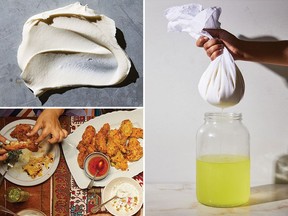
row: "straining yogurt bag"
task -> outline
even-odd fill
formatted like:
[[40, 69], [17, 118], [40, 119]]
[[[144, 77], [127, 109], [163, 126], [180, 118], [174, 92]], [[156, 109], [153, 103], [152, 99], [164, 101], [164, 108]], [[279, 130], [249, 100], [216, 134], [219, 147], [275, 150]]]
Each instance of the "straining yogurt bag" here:
[[243, 77], [240, 71], [235, 63], [233, 58], [229, 52], [225, 47], [223, 53], [210, 63], [208, 67], [203, 74], [200, 79], [198, 86], [199, 92], [203, 99], [215, 106], [223, 108], [235, 105], [240, 102], [244, 94], [245, 89], [245, 85]]
[[[243, 77], [228, 49], [224, 48], [223, 53], [210, 63], [208, 67], [201, 77], [198, 86], [199, 91], [202, 98], [211, 104], [222, 108], [232, 106], [240, 102], [244, 94], [245, 89], [245, 85]], [[204, 9], [202, 5], [198, 4], [186, 4], [186, 5], [171, 7], [166, 10], [165, 15], [168, 20], [168, 31], [185, 32], [192, 36], [193, 38], [197, 39], [201, 36], [205, 36], [212, 38], [210, 34], [202, 29], [208, 28], [213, 29], [220, 28], [221, 23], [218, 20], [221, 13], [221, 7], [212, 7]]]

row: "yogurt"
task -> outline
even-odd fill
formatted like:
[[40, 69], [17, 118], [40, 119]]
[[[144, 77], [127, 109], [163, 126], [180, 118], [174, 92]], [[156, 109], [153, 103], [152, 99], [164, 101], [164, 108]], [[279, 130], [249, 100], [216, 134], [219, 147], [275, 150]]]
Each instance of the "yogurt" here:
[[112, 201], [112, 205], [118, 213], [125, 213], [133, 211], [136, 206], [138, 205], [139, 201], [139, 192], [135, 186], [129, 183], [121, 183], [119, 184], [114, 186], [111, 191], [111, 197], [112, 197], [116, 195], [120, 198], [117, 198]]
[[34, 209], [24, 209], [26, 210], [21, 210], [21, 211], [17, 213], [17, 215], [22, 216], [45, 216], [47, 215], [42, 212], [38, 210]]
[[23, 26], [22, 41], [19, 47], [17, 57], [19, 66], [22, 70], [21, 77], [26, 85], [32, 90], [35, 95], [39, 95], [50, 89], [71, 86], [106, 86], [118, 84], [124, 80], [128, 74], [131, 66], [130, 60], [126, 54], [118, 44], [115, 37], [116, 33], [116, 29], [115, 22], [108, 17], [97, 13], [86, 5], [83, 7], [79, 2], [53, 10], [40, 13], [29, 18]]

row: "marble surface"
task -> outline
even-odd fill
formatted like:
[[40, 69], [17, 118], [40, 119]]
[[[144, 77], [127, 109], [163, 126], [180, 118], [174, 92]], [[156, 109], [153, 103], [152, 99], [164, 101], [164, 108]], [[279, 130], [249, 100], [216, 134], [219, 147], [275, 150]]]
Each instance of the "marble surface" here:
[[243, 206], [234, 208], [214, 208], [203, 205], [197, 202], [195, 188], [195, 184], [150, 184], [146, 183], [145, 188], [145, 216], [173, 216], [177, 215], [186, 216], [215, 216], [213, 215], [230, 216], [238, 215], [245, 216], [288, 216], [288, 184], [276, 184], [256, 186], [251, 188], [251, 194], [249, 203]]
[[0, 18], [0, 104], [4, 107], [30, 107], [41, 106], [82, 107], [86, 106], [125, 107], [136, 107], [143, 106], [143, 0], [137, 0], [132, 1], [122, 0], [79, 0], [83, 5], [88, 4], [89, 7], [100, 14], [104, 14], [114, 20], [118, 30], [116, 36], [118, 42], [127, 53], [132, 63], [130, 73], [124, 82], [117, 86], [107, 87], [91, 87], [85, 86], [69, 88], [64, 88], [47, 92], [40, 97], [35, 97], [31, 91], [26, 87], [20, 76], [21, 71], [17, 63], [17, 53], [18, 47], [22, 39], [22, 32], [23, 26], [27, 19], [32, 16], [41, 12], [54, 9], [68, 5], [76, 2], [78, 0], [53, 0], [49, 1], [39, 0], [15, 0], [11, 1], [0, 1], [1, 12]]

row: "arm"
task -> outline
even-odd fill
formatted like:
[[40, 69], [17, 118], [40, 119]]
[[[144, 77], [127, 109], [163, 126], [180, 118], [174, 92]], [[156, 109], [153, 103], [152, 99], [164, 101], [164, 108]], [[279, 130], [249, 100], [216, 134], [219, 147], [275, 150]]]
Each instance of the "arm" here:
[[51, 143], [56, 143], [60, 142], [65, 138], [66, 138], [68, 134], [66, 130], [61, 127], [59, 120], [60, 115], [62, 115], [64, 111], [63, 109], [45, 109], [40, 115], [37, 120], [35, 125], [32, 130], [28, 135], [31, 136], [38, 132], [38, 130], [42, 129], [42, 132], [39, 137], [36, 141], [38, 143], [45, 139], [47, 136], [51, 134], [53, 136], [47, 141]]
[[221, 54], [224, 46], [229, 50], [235, 60], [240, 60], [258, 62], [271, 64], [282, 65], [288, 66], [288, 41], [266, 41], [268, 42], [260, 41], [248, 41], [240, 40], [230, 33], [222, 29], [204, 29], [211, 34], [214, 38], [210, 40], [206, 37], [201, 37], [196, 41], [196, 45], [200, 47], [204, 47], [206, 51], [208, 56], [213, 60]]
[[263, 42], [241, 41], [242, 43], [241, 49], [242, 49], [243, 56], [241, 60], [242, 60], [265, 63], [279, 65], [288, 66], [288, 41], [283, 41]]

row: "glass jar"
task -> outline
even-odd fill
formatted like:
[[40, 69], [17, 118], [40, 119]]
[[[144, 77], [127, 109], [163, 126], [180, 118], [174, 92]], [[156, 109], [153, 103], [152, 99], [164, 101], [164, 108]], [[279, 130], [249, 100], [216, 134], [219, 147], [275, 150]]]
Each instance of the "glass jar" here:
[[196, 139], [197, 140], [196, 183], [196, 188], [197, 198], [199, 202], [205, 205], [217, 207], [230, 207], [242, 205], [248, 202], [250, 194], [250, 146], [249, 142], [250, 138], [249, 133], [245, 126], [241, 122], [242, 118], [242, 114], [230, 113], [205, 113], [205, 121], [198, 131]]
[[6, 194], [4, 195], [6, 200], [11, 203], [22, 202], [24, 202], [28, 200], [30, 196], [29, 192], [25, 191], [20, 188], [16, 187], [9, 187], [8, 189], [7, 187]]

